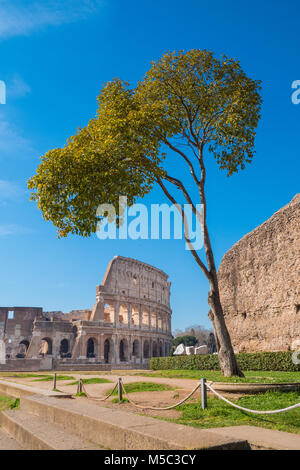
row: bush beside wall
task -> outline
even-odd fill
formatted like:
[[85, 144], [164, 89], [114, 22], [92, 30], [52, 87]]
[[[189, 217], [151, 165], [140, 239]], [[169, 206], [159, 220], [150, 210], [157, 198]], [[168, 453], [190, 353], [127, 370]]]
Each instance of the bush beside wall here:
[[[254, 371], [258, 370], [271, 371], [300, 371], [300, 366], [293, 363], [291, 358], [292, 354], [291, 352], [264, 352], [260, 353], [244, 353], [236, 354], [237, 359], [243, 371]], [[158, 357], [150, 359], [150, 369], [155, 370], [188, 369], [191, 370], [220, 370], [218, 355], [209, 355], [189, 355], [166, 357]]]

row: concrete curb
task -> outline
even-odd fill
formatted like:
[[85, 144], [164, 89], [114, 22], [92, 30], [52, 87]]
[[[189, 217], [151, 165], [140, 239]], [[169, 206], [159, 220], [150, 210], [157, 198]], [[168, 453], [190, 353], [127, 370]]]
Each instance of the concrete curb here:
[[250, 448], [246, 440], [218, 435], [217, 430], [208, 430], [198, 429], [135, 414], [116, 410], [99, 405], [87, 403], [82, 400], [70, 400], [64, 401], [53, 398], [35, 396], [37, 397], [23, 397], [21, 401], [21, 410], [39, 417], [42, 421], [62, 425], [67, 431], [71, 431], [83, 438], [110, 449], [131, 450], [135, 449], [152, 450], [196, 449], [203, 450], [245, 450]]
[[58, 398], [71, 398], [73, 394], [69, 394], [41, 389], [35, 387], [31, 387], [26, 385], [9, 382], [10, 381], [0, 380], [0, 395], [9, 396], [9, 397], [18, 398], [25, 396], [29, 396], [38, 395], [53, 397]]

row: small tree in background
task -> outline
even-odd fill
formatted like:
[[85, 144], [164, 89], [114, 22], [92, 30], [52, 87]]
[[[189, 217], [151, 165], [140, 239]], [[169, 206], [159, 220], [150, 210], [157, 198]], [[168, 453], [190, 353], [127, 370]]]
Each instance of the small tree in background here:
[[190, 346], [194, 346], [197, 344], [197, 340], [194, 336], [188, 335], [184, 335], [182, 336], [177, 336], [177, 337], [173, 339], [173, 346], [176, 347], [180, 344], [183, 344], [188, 347]]
[[175, 339], [179, 336], [190, 335], [195, 337], [199, 346], [201, 345], [208, 344], [209, 337], [212, 332], [212, 330], [204, 327], [200, 325], [195, 325], [188, 327], [183, 330], [175, 330], [174, 335], [175, 335]]
[[[117, 78], [105, 85], [98, 98], [99, 107], [96, 117], [69, 139], [66, 146], [47, 152], [37, 170], [37, 174], [29, 180], [29, 188], [33, 190], [32, 199], [36, 201], [46, 220], [50, 220], [58, 229], [59, 236], [65, 236], [72, 232], [86, 237], [96, 231], [99, 220], [96, 214], [97, 206], [104, 203], [113, 204], [116, 211], [116, 222], [120, 221], [119, 195], [127, 196], [129, 206], [150, 191], [154, 183], [158, 184], [165, 195], [176, 207], [183, 219], [185, 228], [185, 239], [196, 262], [209, 283], [208, 301], [210, 308], [210, 316], [217, 341], [221, 369], [224, 375], [243, 375], [236, 360], [224, 318], [220, 297], [216, 267], [207, 223], [206, 182], [206, 158], [213, 157], [220, 169], [225, 170], [228, 176], [243, 169], [253, 159], [255, 132], [260, 116], [261, 99], [259, 82], [247, 77], [236, 60], [224, 56], [219, 60], [210, 51], [192, 50], [187, 52], [167, 53], [154, 64], [135, 89], [129, 89], [128, 85]], [[178, 190], [202, 225], [205, 259], [201, 258], [191, 241], [183, 207], [171, 188]], [[186, 174], [191, 176], [194, 186], [186, 185], [184, 173], [173, 175], [173, 165], [164, 166], [165, 148], [186, 165]], [[197, 209], [197, 202], [202, 203], [202, 214]]]

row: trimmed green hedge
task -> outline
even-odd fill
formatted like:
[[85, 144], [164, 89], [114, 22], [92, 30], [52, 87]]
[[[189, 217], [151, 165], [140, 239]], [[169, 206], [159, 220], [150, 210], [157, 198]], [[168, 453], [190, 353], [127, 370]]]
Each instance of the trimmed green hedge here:
[[[258, 370], [271, 371], [300, 371], [300, 365], [294, 365], [291, 358], [292, 354], [291, 352], [264, 352], [260, 353], [244, 353], [236, 354], [237, 359], [243, 371], [254, 371]], [[166, 357], [158, 357], [150, 359], [150, 369], [155, 370], [187, 369], [192, 370], [220, 370], [218, 354], [210, 355], [189, 355]]]

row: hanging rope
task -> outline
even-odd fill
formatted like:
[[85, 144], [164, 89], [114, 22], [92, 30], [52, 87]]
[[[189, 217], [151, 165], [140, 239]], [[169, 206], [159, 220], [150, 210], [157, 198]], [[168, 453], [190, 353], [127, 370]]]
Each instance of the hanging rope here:
[[106, 397], [102, 398], [97, 397], [89, 395], [83, 383], [82, 384], [82, 389], [88, 398], [92, 399], [96, 401], [105, 401], [113, 394], [117, 387], [118, 383], [117, 382], [112, 390]]
[[122, 380], [121, 381], [122, 388], [125, 396], [132, 405], [138, 408], [143, 409], [158, 410], [160, 411], [172, 409], [182, 404], [190, 398], [197, 390], [201, 385], [201, 383], [197, 384], [197, 385], [184, 399], [177, 403], [173, 405], [171, 405], [167, 407], [154, 407], [136, 404], [133, 400], [129, 398]]
[[293, 405], [283, 409], [275, 410], [259, 411], [261, 410], [252, 410], [238, 405], [232, 402], [224, 397], [215, 390], [207, 383], [206, 384], [207, 388], [219, 398], [234, 407], [243, 411], [244, 411], [256, 414], [273, 414], [285, 412], [300, 407], [300, 403]]

